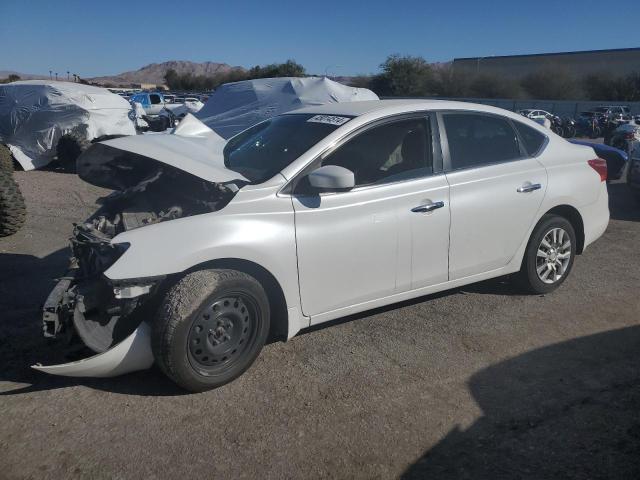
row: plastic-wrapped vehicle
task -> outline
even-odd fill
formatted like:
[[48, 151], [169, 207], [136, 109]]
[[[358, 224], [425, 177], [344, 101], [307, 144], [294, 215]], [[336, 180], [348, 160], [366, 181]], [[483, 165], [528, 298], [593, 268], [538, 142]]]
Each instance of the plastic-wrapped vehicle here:
[[131, 113], [131, 106], [125, 99], [102, 88], [68, 82], [29, 80], [0, 85], [0, 143], [8, 146], [14, 158], [25, 171], [45, 166], [56, 157], [64, 164], [73, 165], [77, 157], [91, 142], [123, 135], [136, 135]]
[[323, 77], [283, 77], [249, 80], [225, 84], [211, 94], [204, 106], [195, 116], [222, 137], [228, 138], [257, 123], [280, 114], [307, 106], [314, 106], [326, 104], [372, 100], [378, 100], [378, 96], [371, 90], [347, 86]]

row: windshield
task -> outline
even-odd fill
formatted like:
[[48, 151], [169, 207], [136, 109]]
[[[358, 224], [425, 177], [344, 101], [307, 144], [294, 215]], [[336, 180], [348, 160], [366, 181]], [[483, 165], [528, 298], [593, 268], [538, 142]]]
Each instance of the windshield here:
[[608, 107], [598, 107], [593, 111], [600, 113], [607, 113], [609, 109]]
[[254, 126], [230, 139], [224, 150], [224, 161], [226, 167], [241, 174], [253, 183], [260, 183], [270, 178], [287, 166], [310, 148], [339, 127], [349, 121], [353, 117], [306, 114], [291, 114], [274, 117]]

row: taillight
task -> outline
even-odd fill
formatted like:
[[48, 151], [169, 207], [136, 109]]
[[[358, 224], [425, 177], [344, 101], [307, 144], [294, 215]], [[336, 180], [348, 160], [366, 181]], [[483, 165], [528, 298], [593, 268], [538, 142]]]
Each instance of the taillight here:
[[631, 132], [628, 132], [624, 134], [624, 138], [627, 139], [633, 139], [635, 136], [635, 134]]
[[607, 166], [606, 161], [600, 158], [596, 158], [588, 161], [588, 164], [600, 175], [601, 181], [606, 181], [607, 177]]

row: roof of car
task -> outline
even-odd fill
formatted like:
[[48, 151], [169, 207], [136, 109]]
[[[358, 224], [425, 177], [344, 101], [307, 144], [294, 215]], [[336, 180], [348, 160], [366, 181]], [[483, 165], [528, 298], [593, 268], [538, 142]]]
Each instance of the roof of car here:
[[305, 107], [288, 113], [295, 113], [337, 115], [358, 116], [374, 112], [381, 113], [385, 110], [396, 110], [403, 107], [408, 111], [414, 110], [427, 110], [460, 109], [477, 110], [490, 112], [500, 110], [495, 107], [465, 102], [460, 102], [444, 100], [404, 99], [396, 99], [392, 100], [375, 100], [333, 103], [316, 106]]

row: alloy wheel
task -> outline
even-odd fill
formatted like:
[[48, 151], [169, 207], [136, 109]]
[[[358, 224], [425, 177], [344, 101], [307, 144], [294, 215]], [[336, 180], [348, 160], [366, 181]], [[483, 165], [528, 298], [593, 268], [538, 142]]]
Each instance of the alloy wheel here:
[[547, 232], [542, 239], [538, 248], [536, 256], [536, 269], [539, 279], [546, 284], [553, 284], [560, 280], [565, 274], [571, 260], [572, 250], [571, 240], [569, 234], [562, 228], [558, 227], [554, 227]]

